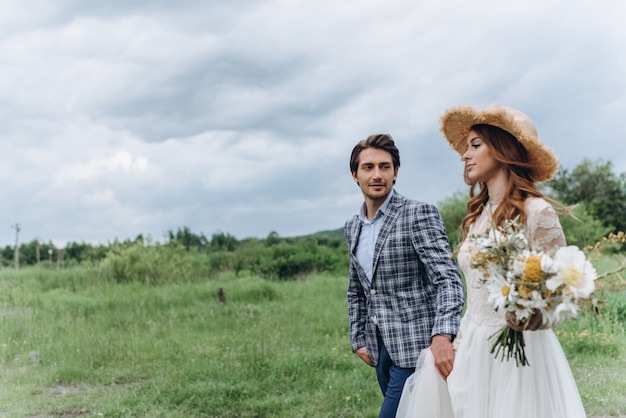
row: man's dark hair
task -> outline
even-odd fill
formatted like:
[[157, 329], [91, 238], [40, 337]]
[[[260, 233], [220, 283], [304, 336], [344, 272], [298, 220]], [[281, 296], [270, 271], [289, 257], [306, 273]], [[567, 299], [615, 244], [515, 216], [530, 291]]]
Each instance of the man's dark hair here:
[[375, 134], [370, 136], [366, 139], [358, 142], [352, 151], [350, 159], [350, 169], [352, 173], [356, 173], [358, 169], [359, 159], [360, 153], [365, 149], [370, 147], [383, 150], [389, 152], [392, 158], [394, 169], [400, 167], [400, 159], [399, 152], [390, 134]]

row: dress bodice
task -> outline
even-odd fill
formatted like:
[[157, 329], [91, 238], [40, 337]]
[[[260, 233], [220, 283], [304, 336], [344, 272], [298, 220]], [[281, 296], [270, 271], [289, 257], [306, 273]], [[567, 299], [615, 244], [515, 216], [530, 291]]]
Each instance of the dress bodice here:
[[[465, 276], [467, 295], [467, 306], [465, 316], [477, 324], [492, 326], [501, 326], [506, 324], [503, 313], [497, 311], [487, 302], [489, 294], [486, 286], [483, 285], [481, 271], [472, 268], [470, 264], [473, 244], [472, 240], [466, 239], [460, 247], [458, 255], [458, 263]], [[555, 251], [558, 247], [565, 246], [565, 240], [558, 216], [551, 205], [544, 199], [531, 197], [525, 201], [525, 208], [529, 238], [529, 243], [532, 249], [542, 250], [548, 252]], [[497, 205], [488, 204], [470, 228], [467, 235], [479, 235], [485, 232], [491, 225], [493, 213]]]

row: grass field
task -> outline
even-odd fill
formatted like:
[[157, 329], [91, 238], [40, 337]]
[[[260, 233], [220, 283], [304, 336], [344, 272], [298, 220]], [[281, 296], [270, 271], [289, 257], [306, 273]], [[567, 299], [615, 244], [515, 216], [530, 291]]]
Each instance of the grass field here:
[[[346, 276], [316, 275], [300, 281], [271, 282], [255, 277], [227, 273], [210, 280], [155, 285], [117, 284], [94, 278], [87, 269], [51, 270], [30, 269], [0, 271], [0, 417], [188, 417], [376, 417], [381, 400], [374, 373], [351, 353], [349, 345], [346, 300]], [[607, 281], [602, 317], [587, 314], [563, 324], [556, 330], [568, 357], [589, 416], [626, 416], [626, 382], [622, 375], [626, 367], [626, 304], [620, 280]], [[226, 302], [223, 306], [217, 297], [218, 287], [224, 290]]]

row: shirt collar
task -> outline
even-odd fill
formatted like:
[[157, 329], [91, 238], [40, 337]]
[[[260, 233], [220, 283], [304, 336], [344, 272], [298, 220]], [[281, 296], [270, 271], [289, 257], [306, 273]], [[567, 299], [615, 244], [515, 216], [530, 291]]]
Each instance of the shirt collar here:
[[366, 209], [365, 202], [362, 204], [357, 214], [360, 220], [363, 222], [373, 223], [374, 222], [385, 214], [388, 206], [393, 194], [394, 194], [394, 190], [392, 189], [388, 196], [383, 203], [374, 216], [371, 221], [367, 220], [366, 213]]

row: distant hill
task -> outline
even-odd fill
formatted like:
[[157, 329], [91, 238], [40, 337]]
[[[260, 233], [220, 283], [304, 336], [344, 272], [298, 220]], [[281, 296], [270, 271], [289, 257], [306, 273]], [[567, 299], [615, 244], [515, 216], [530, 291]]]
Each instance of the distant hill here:
[[308, 235], [315, 237], [315, 236], [319, 236], [335, 238], [343, 238], [344, 236], [344, 231], [343, 227], [333, 230], [329, 230], [321, 231]]

